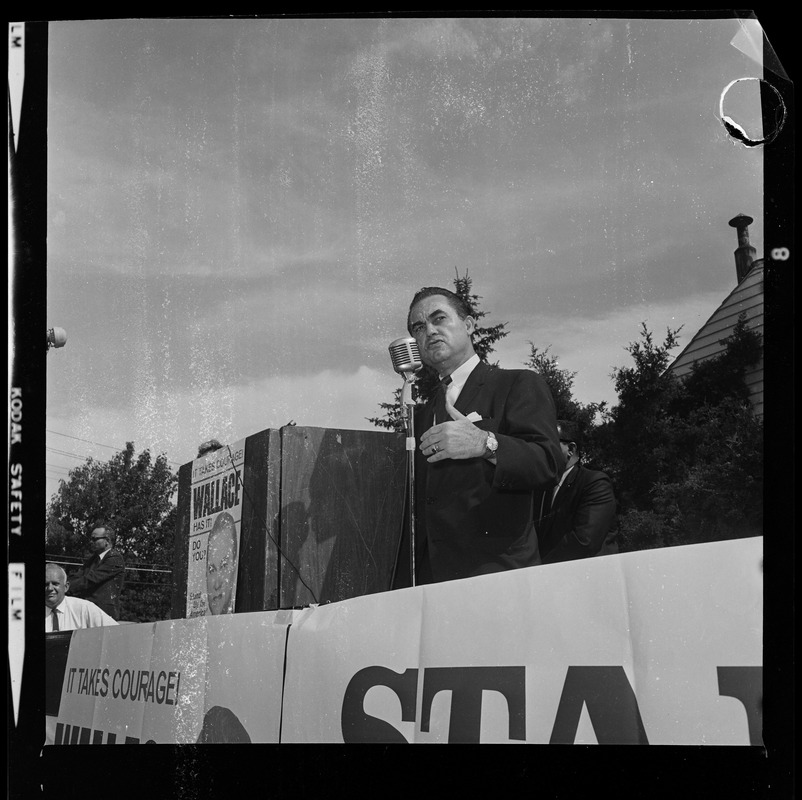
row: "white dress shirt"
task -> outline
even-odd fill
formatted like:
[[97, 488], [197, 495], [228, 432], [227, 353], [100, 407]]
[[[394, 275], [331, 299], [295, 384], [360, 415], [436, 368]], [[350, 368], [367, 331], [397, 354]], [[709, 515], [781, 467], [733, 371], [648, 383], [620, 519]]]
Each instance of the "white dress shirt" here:
[[480, 363], [479, 355], [475, 354], [450, 374], [451, 381], [446, 390], [446, 400], [454, 406], [468, 378], [477, 365]]
[[570, 466], [566, 467], [561, 476], [560, 480], [553, 490], [552, 497], [552, 502], [556, 497], [558, 493], [566, 478], [571, 471], [579, 462], [573, 462]]
[[52, 611], [57, 613], [59, 624], [59, 630], [70, 630], [119, 624], [114, 619], [93, 602], [80, 598], [69, 596], [65, 596], [55, 609], [45, 608], [45, 632], [53, 632]]

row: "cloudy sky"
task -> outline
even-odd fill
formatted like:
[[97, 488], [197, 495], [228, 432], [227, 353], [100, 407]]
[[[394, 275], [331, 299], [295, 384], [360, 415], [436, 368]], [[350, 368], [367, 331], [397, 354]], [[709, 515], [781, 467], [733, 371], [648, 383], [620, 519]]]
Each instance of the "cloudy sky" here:
[[[559, 357], [561, 367], [576, 372], [575, 395], [581, 401], [616, 401], [610, 371], [629, 362], [625, 348], [644, 321], [658, 335], [682, 325], [682, 348], [735, 285], [735, 231], [726, 223], [741, 211], [755, 218], [750, 238], [762, 257], [762, 151], [732, 140], [719, 119], [722, 91], [733, 79], [761, 77], [759, 24], [737, 20], [559, 19], [383, 19], [54, 21], [49, 34], [48, 222], [48, 324], [66, 328], [68, 344], [48, 354], [47, 497], [83, 456], [109, 457], [128, 440], [179, 465], [194, 459], [198, 443], [211, 437], [230, 442], [292, 420], [301, 425], [364, 430], [401, 381], [390, 367], [387, 345], [404, 334], [408, 299], [422, 285], [452, 286], [455, 270], [471, 275], [488, 323], [506, 322], [510, 333], [494, 353], [503, 367], [523, 367], [533, 343]], [[723, 111], [751, 133], [760, 133], [758, 83], [744, 80], [726, 95]]]

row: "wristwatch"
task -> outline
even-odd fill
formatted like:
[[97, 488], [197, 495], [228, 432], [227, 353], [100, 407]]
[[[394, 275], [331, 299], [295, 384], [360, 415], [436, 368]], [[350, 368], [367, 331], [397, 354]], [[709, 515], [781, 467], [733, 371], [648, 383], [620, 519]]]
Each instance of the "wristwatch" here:
[[484, 458], [489, 459], [495, 457], [498, 446], [498, 440], [493, 432], [488, 432], [485, 447], [485, 451], [483, 455]]

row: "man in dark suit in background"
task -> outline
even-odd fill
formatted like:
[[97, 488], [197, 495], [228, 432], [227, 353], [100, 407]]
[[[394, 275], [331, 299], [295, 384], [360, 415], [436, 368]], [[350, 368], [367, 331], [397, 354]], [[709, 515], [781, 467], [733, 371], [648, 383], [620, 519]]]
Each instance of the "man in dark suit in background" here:
[[535, 512], [541, 557], [545, 564], [619, 552], [617, 542], [616, 502], [610, 478], [603, 472], [588, 469], [581, 464], [581, 438], [574, 422], [559, 420], [558, 425], [561, 446], [566, 458], [566, 467], [557, 486], [536, 498]]
[[[506, 370], [482, 364], [471, 342], [476, 323], [466, 302], [448, 289], [429, 287], [417, 292], [410, 305], [407, 328], [417, 342], [423, 362], [436, 370], [442, 383], [431, 401], [415, 411], [415, 427], [418, 444], [415, 460], [416, 484], [416, 584], [420, 584], [461, 578], [539, 564], [538, 545], [532, 517], [533, 491], [553, 486], [564, 462], [557, 435], [555, 406], [549, 388], [543, 379], [530, 370]], [[395, 586], [409, 585], [408, 543], [402, 543]]]
[[99, 522], [94, 525], [90, 533], [91, 547], [93, 555], [85, 561], [81, 572], [70, 580], [70, 594], [92, 601], [115, 620], [120, 618], [120, 601], [124, 578], [125, 566], [122, 554], [114, 548], [116, 537], [115, 531], [105, 523]]

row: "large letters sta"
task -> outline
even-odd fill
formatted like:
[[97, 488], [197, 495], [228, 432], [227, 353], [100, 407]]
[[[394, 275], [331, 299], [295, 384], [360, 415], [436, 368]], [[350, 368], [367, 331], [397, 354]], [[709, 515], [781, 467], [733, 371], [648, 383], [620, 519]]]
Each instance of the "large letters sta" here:
[[762, 655], [762, 539], [757, 538], [596, 558], [405, 590], [302, 611], [289, 637], [283, 742], [394, 742], [571, 743], [760, 745], [761, 737]]

